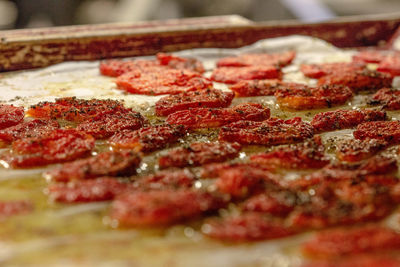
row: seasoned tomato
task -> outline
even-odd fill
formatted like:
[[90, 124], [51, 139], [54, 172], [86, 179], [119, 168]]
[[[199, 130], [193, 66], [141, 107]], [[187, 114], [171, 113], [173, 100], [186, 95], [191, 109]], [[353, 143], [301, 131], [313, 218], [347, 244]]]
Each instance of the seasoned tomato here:
[[221, 128], [219, 135], [219, 139], [223, 141], [236, 142], [243, 144], [270, 145], [288, 144], [300, 142], [313, 136], [314, 132], [313, 128], [309, 123], [303, 122], [298, 116], [296, 118], [285, 120], [274, 118], [260, 122], [248, 121], [238, 121]]
[[0, 131], [0, 141], [4, 144], [8, 144], [19, 139], [33, 137], [37, 137], [44, 136], [48, 134], [59, 127], [58, 121], [52, 120], [48, 120], [34, 119], [34, 120], [23, 122], [18, 124], [14, 126], [9, 127]]
[[242, 209], [246, 211], [258, 212], [273, 215], [271, 216], [283, 217], [287, 216], [294, 208], [296, 204], [297, 198], [295, 192], [291, 192], [287, 190], [283, 190], [275, 192], [268, 192], [259, 194], [249, 198], [242, 205]]
[[363, 253], [370, 253], [379, 251], [400, 250], [400, 234], [394, 230], [381, 226], [376, 225], [374, 226], [368, 226], [346, 229], [342, 228], [331, 230], [326, 230], [319, 233], [311, 240], [303, 244], [302, 248], [304, 253], [311, 257], [335, 258], [340, 256], [349, 255], [353, 255]]
[[69, 203], [84, 202], [90, 202], [110, 200], [114, 199], [117, 195], [121, 194], [130, 189], [129, 184], [123, 183], [114, 178], [103, 177], [95, 179], [87, 180], [78, 180], [68, 183], [60, 183], [50, 184], [47, 189], [46, 192], [52, 201]]
[[107, 99], [108, 100], [93, 99], [89, 100], [79, 99], [75, 97], [68, 97], [64, 98], [60, 98], [53, 102], [41, 102], [35, 105], [31, 106], [27, 113], [28, 115], [36, 118], [51, 119], [63, 119], [69, 121], [80, 122], [87, 119], [91, 118], [101, 113], [106, 112], [115, 112], [119, 111], [124, 112], [128, 111], [121, 102]]
[[370, 50], [365, 50], [361, 51], [354, 55], [353, 56], [353, 61], [357, 62], [374, 63], [379, 63], [386, 58], [386, 56], [390, 54], [390, 52], [388, 51], [374, 50], [368, 49]]
[[196, 180], [194, 175], [189, 170], [185, 169], [169, 169], [167, 170], [159, 171], [153, 174], [147, 176], [141, 177], [136, 180], [133, 185], [135, 189], [147, 191], [148, 190], [161, 190], [170, 189], [189, 188], [193, 185]]
[[101, 74], [106, 76], [117, 77], [125, 73], [135, 71], [137, 72], [144, 71], [148, 68], [151, 68], [160, 66], [160, 65], [157, 61], [153, 60], [133, 60], [129, 61], [117, 60], [108, 60], [110, 61], [105, 61], [100, 63], [100, 68], [99, 66], [100, 72]]
[[219, 67], [237, 67], [256, 66], [269, 65], [286, 66], [292, 62], [296, 55], [295, 51], [287, 51], [280, 53], [266, 53], [246, 54], [242, 54], [238, 56], [232, 57], [226, 57], [218, 60], [217, 65]]
[[266, 153], [261, 153], [253, 155], [250, 158], [251, 162], [260, 163], [258, 164], [273, 166], [278, 168], [299, 169], [303, 169], [322, 168], [330, 162], [329, 158], [324, 153], [325, 149], [323, 145], [319, 136], [300, 144], [280, 148], [276, 150]]
[[2, 129], [16, 125], [23, 121], [25, 115], [23, 107], [16, 107], [12, 105], [1, 104], [0, 107], [0, 129]]
[[306, 77], [315, 78], [317, 79], [327, 75], [335, 74], [339, 72], [343, 72], [356, 71], [365, 69], [366, 65], [366, 64], [359, 62], [342, 62], [338, 63], [334, 63], [312, 64], [305, 64], [301, 65], [300, 69]]
[[94, 147], [95, 143], [93, 137], [75, 129], [56, 129], [47, 135], [43, 136], [20, 139], [12, 143], [12, 153], [4, 156], [4, 160], [12, 167], [17, 168], [23, 168], [41, 166], [49, 164], [71, 161], [89, 154]]
[[384, 140], [393, 144], [400, 142], [400, 121], [394, 120], [396, 121], [376, 121], [366, 122], [358, 125], [356, 129], [353, 133], [354, 137], [361, 140], [368, 139], [377, 139]]
[[386, 141], [377, 139], [367, 139], [363, 140], [353, 139], [348, 140], [343, 140], [337, 144], [337, 149], [336, 153], [339, 160], [343, 161], [352, 162], [357, 162], [371, 157], [378, 152], [388, 146], [388, 144]]
[[271, 219], [271, 218], [262, 214], [249, 212], [240, 215], [236, 217], [229, 217], [222, 219], [212, 219], [207, 221], [202, 227], [203, 233], [212, 238], [224, 241], [235, 242], [242, 242], [260, 240], [268, 240], [286, 237], [295, 234], [295, 232], [289, 228], [285, 227], [281, 220]]
[[155, 111], [158, 116], [166, 116], [177, 111], [184, 110], [191, 108], [221, 108], [228, 107], [231, 103], [235, 93], [229, 92], [224, 92], [220, 90], [210, 88], [198, 91], [183, 92], [178, 94], [164, 97], [157, 101], [155, 105]]
[[116, 111], [118, 112], [104, 112], [97, 115], [81, 123], [77, 127], [77, 129], [91, 135], [97, 139], [103, 139], [109, 137], [115, 133], [124, 130], [136, 130], [144, 126], [146, 120], [140, 113], [133, 111], [122, 112]]
[[387, 110], [399, 110], [400, 108], [400, 90], [389, 88], [382, 88], [374, 94], [369, 102], [369, 104], [374, 105], [383, 105], [383, 108]]
[[282, 73], [280, 68], [272, 65], [261, 65], [259, 66], [250, 66], [237, 68], [231, 67], [221, 67], [214, 69], [213, 74], [212, 72], [211, 78], [213, 81], [230, 84], [238, 83], [242, 80], [248, 80], [271, 79], [282, 79]]
[[400, 74], [400, 54], [396, 54], [385, 57], [381, 62], [380, 62], [378, 67], [377, 70], [378, 71], [387, 73], [393, 76], [399, 76]]
[[159, 164], [160, 168], [177, 167], [195, 166], [199, 166], [207, 163], [216, 162], [220, 162], [225, 161], [238, 155], [241, 148], [241, 145], [237, 143], [218, 142], [209, 143], [203, 142], [205, 143], [192, 143], [186, 147], [182, 147], [174, 149], [168, 152], [168, 154], [160, 157], [159, 160]]
[[334, 106], [341, 105], [345, 103], [352, 98], [353, 94], [351, 90], [347, 87], [339, 85], [330, 85], [328, 86], [323, 86], [303, 88], [297, 88], [281, 89], [275, 92], [275, 96], [278, 103], [282, 108], [297, 110], [317, 109], [324, 108], [328, 108]]
[[204, 66], [203, 66], [202, 62], [194, 58], [187, 58], [179, 57], [175, 55], [164, 53], [157, 53], [156, 57], [157, 57], [158, 62], [162, 65], [163, 65], [176, 69], [185, 69], [201, 73], [205, 72]]
[[183, 189], [179, 190], [157, 190], [145, 192], [135, 191], [124, 194], [116, 198], [112, 204], [111, 213], [111, 217], [117, 220], [121, 225], [128, 226], [148, 226], [167, 225], [194, 218], [199, 216], [206, 212], [216, 210], [225, 206], [225, 201], [221, 198], [205, 192], [189, 190], [190, 189]]
[[381, 111], [375, 110], [370, 110], [364, 109], [362, 110], [338, 110], [319, 113], [315, 115], [311, 123], [313, 126], [316, 132], [321, 132], [337, 130], [355, 127], [360, 124], [365, 122], [376, 121], [383, 121], [387, 119], [386, 113]]
[[233, 163], [231, 162], [228, 162], [224, 163], [213, 163], [202, 166], [201, 170], [200, 171], [200, 177], [205, 178], [214, 178], [218, 177], [221, 173], [228, 169], [231, 169], [232, 167], [247, 168], [261, 169], [265, 171], [269, 171], [273, 169], [275, 169], [269, 166], [261, 165], [257, 163], [253, 162], [237, 162]]
[[164, 125], [155, 126], [147, 127], [134, 131], [128, 130], [124, 130], [113, 135], [108, 141], [112, 146], [120, 148], [133, 148], [138, 151], [147, 152], [151, 152], [155, 150], [164, 148], [171, 144], [175, 143], [182, 137], [187, 133], [187, 129], [181, 125], [176, 126]]
[[269, 118], [270, 114], [270, 110], [267, 108], [263, 108], [260, 104], [252, 103], [246, 103], [228, 108], [194, 108], [192, 109], [179, 111], [171, 114], [167, 117], [166, 122], [172, 125], [184, 125], [191, 129], [202, 128], [216, 128], [239, 120], [256, 121], [261, 121]]
[[375, 71], [367, 70], [361, 71], [342, 72], [334, 74], [328, 75], [323, 77], [318, 80], [318, 85], [340, 85], [348, 87], [355, 92], [366, 90], [377, 90], [386, 87], [391, 87], [393, 79], [391, 75], [384, 73]]
[[132, 151], [123, 150], [121, 151], [108, 151], [100, 153], [95, 156], [66, 163], [60, 167], [46, 172], [44, 176], [54, 181], [65, 182], [71, 180], [77, 180], [88, 179], [103, 176], [117, 176], [130, 175], [134, 174], [141, 161], [140, 155]]
[[273, 80], [243, 80], [231, 86], [230, 89], [236, 93], [239, 97], [260, 96], [267, 96], [272, 95], [279, 90], [294, 89], [306, 89], [307, 85], [303, 84], [295, 83], [284, 82], [279, 80]]
[[120, 76], [116, 79], [116, 83], [119, 89], [124, 90], [130, 93], [135, 94], [153, 95], [176, 94], [187, 91], [194, 91], [209, 88], [212, 86], [212, 82], [202, 76], [198, 73], [187, 70], [163, 69], [157, 69], [150, 72], [144, 72], [140, 73], [136, 72], [129, 72]]

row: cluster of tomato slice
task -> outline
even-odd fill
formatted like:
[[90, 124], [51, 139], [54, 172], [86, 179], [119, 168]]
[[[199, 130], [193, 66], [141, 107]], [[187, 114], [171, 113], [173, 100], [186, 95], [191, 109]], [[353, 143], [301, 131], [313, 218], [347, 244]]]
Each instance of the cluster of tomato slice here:
[[[2, 163], [12, 168], [29, 168], [60, 163], [43, 175], [51, 181], [46, 191], [53, 201], [71, 203], [111, 200], [110, 217], [123, 226], [133, 227], [169, 225], [197, 218], [203, 219], [202, 231], [207, 236], [220, 240], [236, 242], [281, 238], [314, 229], [379, 221], [393, 212], [400, 201], [400, 184], [394, 173], [397, 169], [396, 160], [378, 153], [400, 142], [400, 121], [389, 121], [385, 111], [371, 109], [349, 110], [342, 109], [318, 113], [309, 124], [298, 117], [285, 120], [271, 117], [270, 110], [256, 103], [231, 104], [235, 97], [274, 95], [281, 108], [299, 110], [326, 108], [344, 104], [360, 91], [375, 91], [369, 103], [390, 110], [399, 109], [400, 92], [390, 87], [398, 66], [395, 53], [372, 51], [361, 52], [354, 57], [354, 62], [301, 65], [300, 69], [305, 76], [318, 80], [316, 87], [282, 81], [282, 68], [290, 64], [295, 57], [295, 52], [289, 52], [269, 54], [247, 54], [220, 59], [209, 80], [202, 75], [205, 71], [200, 61], [159, 53], [156, 60], [106, 61], [100, 64], [101, 74], [115, 77], [118, 88], [131, 93], [153, 95], [168, 94], [156, 102], [154, 116], [158, 117], [157, 123], [152, 123], [141, 114], [114, 100], [63, 98], [36, 104], [27, 110], [9, 105], [0, 105], [0, 139], [2, 146], [11, 148], [1, 155]], [[364, 257], [364, 252], [386, 249], [400, 249], [399, 234], [376, 224], [365, 228], [345, 229], [323, 232], [303, 246], [305, 254], [323, 258], [342, 257], [354, 252], [360, 252], [360, 260], [376, 260]], [[327, 154], [319, 133], [355, 127], [352, 140], [337, 144], [337, 160], [333, 161]], [[155, 155], [160, 170], [144, 175], [136, 174], [144, 155]], [[267, 146], [284, 145], [240, 160], [239, 153], [248, 145]], [[282, 170], [313, 170], [294, 180], [284, 179]], [[218, 214], [218, 210], [227, 208], [233, 202], [239, 211], [237, 215], [205, 217]], [[185, 141], [192, 132], [201, 137], [198, 141], [185, 145], [176, 145], [181, 141]], [[230, 84], [230, 92], [214, 89], [212, 81]], [[372, 59], [380, 63], [379, 72], [366, 68]], [[14, 204], [16, 212], [29, 210], [33, 207]], [[102, 140], [108, 149], [99, 149], [96, 140]], [[168, 147], [172, 148], [160, 154], [150, 154]], [[375, 257], [396, 261], [387, 255], [379, 255]], [[331, 266], [317, 261], [314, 266]], [[352, 246], [346, 246], [346, 242], [357, 242]]]

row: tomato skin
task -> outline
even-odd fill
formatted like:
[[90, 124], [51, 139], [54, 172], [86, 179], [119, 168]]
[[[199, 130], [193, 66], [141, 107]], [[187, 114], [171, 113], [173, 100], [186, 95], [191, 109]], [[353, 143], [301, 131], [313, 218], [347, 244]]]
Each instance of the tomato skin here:
[[138, 178], [133, 185], [134, 188], [141, 191], [156, 190], [175, 189], [179, 189], [188, 188], [192, 187], [195, 181], [195, 176], [189, 170], [185, 169], [170, 169], [166, 170], [163, 170], [147, 176]]
[[357, 62], [340, 62], [338, 63], [334, 63], [312, 64], [304, 64], [300, 66], [300, 69], [303, 74], [308, 77], [317, 79], [322, 77], [328, 75], [334, 74], [339, 72], [360, 71], [364, 69], [365, 69], [366, 65], [365, 63]]
[[243, 80], [236, 83], [229, 88], [236, 93], [239, 97], [262, 96], [268, 96], [272, 95], [279, 90], [290, 88], [288, 89], [304, 89], [308, 86], [304, 84], [284, 82], [279, 80], [269, 79], [271, 80], [266, 80]]
[[92, 202], [110, 200], [114, 199], [117, 195], [121, 194], [130, 189], [130, 184], [123, 183], [114, 178], [104, 177], [88, 180], [78, 180], [68, 183], [59, 183], [51, 184], [48, 186], [46, 191], [48, 195], [50, 200], [57, 202], [68, 203], [73, 203]]
[[137, 191], [124, 194], [115, 199], [112, 204], [111, 213], [111, 218], [118, 220], [121, 225], [128, 226], [140, 226], [138, 227], [151, 226], [170, 225], [181, 221], [197, 217], [207, 212], [216, 210], [225, 206], [225, 202], [222, 198], [214, 196], [209, 193], [184, 189], [178, 190], [159, 190], [144, 192]]
[[177, 94], [188, 91], [193, 91], [211, 88], [212, 82], [202, 76], [198, 73], [187, 70], [163, 69], [157, 68], [152, 71], [144, 72], [128, 72], [118, 77], [115, 82], [116, 82], [118, 88], [133, 94], [155, 95], [172, 94]]
[[297, 143], [313, 136], [314, 132], [313, 127], [309, 124], [303, 121], [298, 117], [288, 120], [284, 120], [273, 118], [261, 122], [249, 121], [240, 121], [232, 123], [221, 128], [219, 135], [219, 140], [231, 142], [237, 142], [243, 145], [255, 144], [256, 145], [273, 145]]
[[19, 123], [19, 124], [9, 127], [0, 131], [0, 139], [4, 144], [8, 144], [19, 139], [31, 137], [37, 137], [41, 136], [46, 135], [52, 131], [60, 127], [57, 121], [53, 120], [47, 120], [35, 119], [33, 120]]
[[221, 162], [226, 160], [237, 156], [241, 148], [241, 144], [236, 143], [219, 142], [221, 143], [194, 143], [190, 144], [187, 148], [183, 147], [178, 148], [170, 151], [165, 155], [160, 157], [158, 161], [160, 168], [177, 167], [196, 166], [200, 166], [207, 163], [216, 162]]
[[324, 153], [325, 149], [321, 142], [321, 138], [319, 136], [314, 138], [303, 143], [287, 147], [277, 149], [267, 153], [261, 153], [250, 156], [250, 161], [256, 163], [264, 165], [274, 166], [274, 168], [301, 169], [315, 169], [322, 168], [330, 162], [328, 157]]
[[281, 108], [295, 110], [303, 110], [325, 108], [344, 104], [353, 97], [353, 93], [348, 87], [339, 85], [328, 86], [324, 86], [300, 88], [295, 88], [281, 89], [275, 92], [275, 97], [277, 101]]
[[204, 128], [216, 128], [228, 124], [232, 122], [241, 120], [258, 121], [264, 120], [270, 118], [270, 110], [267, 108], [263, 108], [260, 104], [250, 103], [245, 103], [229, 108], [195, 108], [187, 110], [178, 111], [169, 115], [166, 120], [166, 122], [172, 125], [183, 125], [191, 129]]
[[315, 115], [311, 122], [316, 132], [321, 132], [352, 128], [360, 124], [365, 122], [376, 121], [383, 121], [387, 119], [386, 112], [375, 110], [370, 110], [366, 109], [360, 110], [343, 110], [339, 109], [339, 110], [325, 112], [319, 113]]
[[108, 141], [113, 147], [120, 148], [128, 148], [147, 153], [147, 152], [151, 152], [165, 147], [176, 142], [187, 133], [187, 128], [181, 125], [174, 126], [172, 125], [160, 125], [156, 126], [145, 127], [134, 131], [128, 130], [124, 130], [117, 133], [110, 137]]
[[94, 149], [95, 141], [93, 137], [77, 130], [73, 129], [57, 129], [45, 136], [20, 139], [12, 143], [12, 153], [5, 156], [4, 159], [12, 168], [27, 168], [46, 165], [48, 164], [65, 162], [86, 156]]
[[226, 57], [221, 59], [217, 61], [217, 67], [238, 67], [270, 65], [275, 65], [283, 67], [291, 63], [296, 55], [296, 51], [287, 51], [280, 53], [272, 53], [268, 54], [266, 53], [246, 54], [242, 54], [238, 56], [234, 57]]
[[16, 125], [23, 121], [25, 115], [23, 107], [16, 107], [12, 105], [1, 104], [0, 107], [0, 129], [2, 129]]
[[235, 93], [229, 92], [224, 92], [220, 90], [214, 89], [203, 89], [205, 90], [184, 92], [174, 95], [170, 95], [162, 98], [156, 102], [155, 107], [155, 111], [158, 116], [166, 116], [172, 113], [182, 110], [186, 110], [192, 108], [221, 108], [228, 107], [231, 103]]
[[102, 176], [118, 176], [131, 175], [136, 173], [136, 169], [139, 165], [141, 161], [141, 157], [136, 153], [132, 151], [106, 151], [91, 157], [70, 162], [64, 164], [60, 167], [46, 172], [44, 176], [54, 181], [61, 182], [65, 182], [73, 180], [78, 180], [91, 179]]
[[262, 66], [250, 66], [237, 68], [231, 67], [220, 67], [214, 70], [211, 76], [211, 80], [218, 82], [229, 84], [234, 84], [239, 82], [242, 80], [249, 80], [272, 79], [282, 79], [282, 72], [279, 67], [273, 66], [264, 65]]

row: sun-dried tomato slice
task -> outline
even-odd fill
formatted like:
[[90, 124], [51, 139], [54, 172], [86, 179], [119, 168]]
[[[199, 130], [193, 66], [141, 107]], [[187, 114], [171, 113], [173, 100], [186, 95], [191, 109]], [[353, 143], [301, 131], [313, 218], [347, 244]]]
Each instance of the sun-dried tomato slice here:
[[93, 99], [89, 100], [79, 99], [75, 97], [68, 97], [64, 98], [60, 98], [53, 102], [41, 102], [35, 105], [31, 106], [27, 113], [29, 115], [36, 118], [51, 119], [63, 119], [69, 121], [79, 122], [88, 119], [106, 111], [113, 111], [115, 112], [120, 111], [124, 112], [128, 111], [121, 102], [113, 100], [107, 99], [108, 100]]
[[300, 142], [313, 136], [314, 132], [313, 128], [309, 123], [303, 122], [298, 116], [296, 118], [285, 120], [274, 118], [260, 122], [248, 121], [239, 121], [228, 125], [221, 128], [219, 135], [219, 139], [224, 141], [235, 142], [242, 144], [271, 145], [287, 144]]
[[78, 125], [77, 129], [91, 135], [97, 139], [103, 139], [111, 136], [117, 132], [124, 130], [136, 130], [144, 126], [146, 119], [138, 112], [132, 111], [122, 112], [116, 111], [118, 112], [106, 112], [102, 113], [83, 122]]
[[374, 105], [383, 105], [383, 108], [387, 110], [399, 110], [400, 108], [400, 90], [389, 88], [382, 88], [374, 94], [369, 102], [369, 104]]
[[174, 149], [170, 151], [166, 155], [159, 157], [159, 167], [162, 168], [175, 167], [198, 166], [209, 163], [216, 162], [222, 162], [235, 157], [238, 155], [241, 148], [241, 145], [237, 143], [218, 142], [206, 143], [208, 142], [199, 143], [193, 143], [185, 147], [181, 147]]
[[212, 86], [212, 82], [202, 76], [198, 73], [187, 70], [165, 69], [158, 68], [153, 71], [144, 72], [140, 73], [136, 72], [129, 72], [120, 76], [116, 79], [116, 83], [119, 89], [135, 94], [153, 95], [176, 94], [187, 91], [194, 91], [209, 88]]
[[304, 253], [311, 257], [335, 258], [340, 256], [349, 255], [353, 255], [363, 253], [367, 253], [392, 250], [400, 250], [400, 234], [394, 230], [381, 226], [363, 226], [365, 227], [360, 227], [348, 229], [343, 228], [331, 230], [326, 230], [316, 234], [314, 238], [306, 242], [301, 246]]
[[394, 120], [396, 121], [376, 121], [366, 122], [358, 125], [356, 129], [353, 133], [354, 137], [361, 140], [368, 139], [378, 139], [387, 141], [391, 144], [395, 144], [400, 142], [400, 121]]
[[400, 74], [400, 54], [393, 54], [395, 55], [390, 55], [386, 57], [380, 62], [378, 67], [377, 70], [378, 71], [382, 72], [387, 73], [393, 76], [399, 76]]
[[231, 90], [235, 92], [238, 96], [242, 97], [257, 96], [265, 96], [274, 95], [275, 92], [282, 89], [303, 89], [307, 88], [307, 85], [298, 83], [293, 83], [285, 82], [278, 80], [242, 80], [235, 84], [230, 87]]
[[21, 122], [23, 121], [25, 115], [23, 107], [16, 107], [12, 105], [1, 104], [0, 107], [0, 129], [3, 129], [12, 126], [16, 125]]
[[179, 222], [185, 220], [197, 217], [206, 212], [216, 210], [225, 206], [225, 201], [221, 198], [210, 194], [210, 193], [185, 189], [179, 190], [157, 190], [145, 192], [135, 191], [124, 194], [116, 198], [112, 204], [111, 217], [117, 220], [121, 225], [130, 226], [148, 226], [167, 225]]
[[90, 202], [110, 200], [114, 199], [118, 195], [130, 189], [129, 184], [121, 182], [114, 178], [103, 177], [95, 179], [87, 180], [78, 180], [68, 183], [61, 183], [51, 184], [48, 186], [46, 191], [50, 199], [57, 202], [73, 203], [84, 202]]
[[114, 147], [125, 148], [133, 148], [138, 151], [147, 152], [151, 152], [155, 150], [163, 148], [178, 141], [178, 139], [182, 137], [186, 134], [187, 130], [184, 126], [180, 125], [176, 126], [166, 125], [159, 125], [157, 126], [146, 127], [135, 131], [128, 130], [124, 130], [115, 134], [109, 138], [108, 142]]
[[361, 164], [358, 168], [362, 173], [373, 174], [389, 174], [394, 172], [397, 171], [397, 161], [394, 157], [380, 155], [376, 155], [367, 160]]
[[220, 173], [221, 173], [228, 169], [231, 169], [232, 167], [247, 168], [263, 169], [265, 171], [269, 171], [273, 169], [269, 166], [260, 165], [260, 164], [253, 162], [238, 162], [233, 163], [231, 162], [227, 162], [223, 163], [213, 163], [202, 166], [201, 170], [200, 171], [200, 177], [205, 178], [214, 178], [218, 177]]
[[177, 111], [184, 110], [191, 108], [221, 108], [228, 107], [231, 103], [234, 96], [234, 92], [224, 92], [220, 90], [214, 89], [207, 89], [203, 90], [197, 91], [184, 92], [174, 95], [167, 96], [162, 98], [156, 102], [155, 107], [155, 111], [158, 116], [166, 116]]
[[242, 80], [249, 80], [272, 79], [282, 79], [282, 72], [279, 67], [271, 65], [261, 65], [259, 66], [249, 66], [237, 68], [231, 67], [221, 67], [214, 69], [211, 75], [211, 80], [218, 82], [230, 84], [238, 83]]
[[364, 122], [377, 121], [382, 121], [387, 119], [386, 113], [381, 111], [375, 110], [370, 110], [365, 109], [361, 110], [339, 110], [324, 112], [316, 114], [311, 122], [316, 132], [332, 131], [335, 130], [350, 128], [354, 127]]
[[93, 137], [75, 129], [57, 129], [47, 135], [38, 137], [20, 139], [12, 143], [12, 154], [5, 155], [4, 159], [11, 167], [18, 168], [41, 166], [53, 163], [57, 163], [75, 160], [76, 159], [88, 155], [95, 145], [95, 141]]
[[242, 54], [238, 56], [232, 57], [226, 57], [218, 60], [217, 65], [219, 67], [237, 67], [254, 66], [271, 65], [286, 66], [292, 62], [296, 55], [295, 51], [285, 51], [287, 52], [275, 53], [262, 53], [246, 54]]
[[34, 208], [31, 202], [24, 200], [19, 200], [17, 201], [1, 201], [0, 204], [0, 220], [7, 218], [14, 215], [25, 214], [31, 212]]
[[261, 121], [269, 118], [270, 114], [270, 110], [267, 108], [263, 108], [262, 105], [254, 103], [246, 103], [228, 108], [195, 108], [187, 110], [178, 111], [169, 115], [166, 120], [166, 122], [172, 125], [184, 125], [192, 129], [201, 128], [216, 128], [239, 120], [254, 121]]
[[212, 219], [207, 221], [202, 228], [204, 234], [212, 238], [224, 241], [237, 242], [241, 242], [261, 240], [267, 240], [281, 238], [295, 234], [294, 231], [284, 226], [280, 220], [274, 220], [269, 217], [262, 214], [249, 212], [249, 213], [242, 214], [236, 217], [227, 217], [223, 219]]
[[138, 178], [133, 185], [135, 189], [142, 190], [161, 190], [168, 189], [191, 188], [195, 181], [195, 176], [189, 170], [185, 169], [171, 169], [167, 170], [159, 171], [153, 174], [144, 177]]
[[283, 190], [278, 192], [274, 192], [262, 193], [254, 196], [246, 200], [242, 205], [242, 209], [246, 211], [260, 212], [269, 214], [274, 216], [283, 217], [287, 215], [293, 210], [297, 200], [297, 196], [292, 192]]
[[315, 78], [317, 79], [327, 75], [339, 73], [337, 72], [345, 72], [363, 70], [366, 66], [366, 64], [359, 62], [340, 62], [336, 63], [332, 63], [314, 64], [305, 64], [301, 65], [300, 69], [306, 77]]
[[159, 62], [158, 62], [154, 60], [133, 60], [129, 61], [117, 60], [110, 60], [102, 62], [101, 61], [99, 68], [101, 74], [106, 76], [117, 77], [123, 74], [129, 72], [136, 71], [138, 72], [143, 71], [148, 68], [156, 67], [160, 66]]
[[123, 150], [121, 151], [108, 151], [100, 153], [95, 156], [66, 163], [60, 167], [49, 171], [45, 173], [45, 177], [54, 181], [63, 182], [74, 180], [90, 179], [102, 176], [116, 176], [131, 175], [135, 173], [137, 168], [141, 161], [140, 155], [132, 151]]
[[281, 89], [274, 93], [278, 104], [283, 108], [298, 110], [317, 109], [321, 108], [325, 108], [344, 104], [345, 103], [352, 98], [353, 94], [351, 90], [347, 87], [339, 85], [331, 85], [327, 86], [323, 86], [303, 88], [297, 88]]
[[393, 78], [390, 74], [369, 70], [364, 70], [362, 71], [342, 72], [324, 76], [318, 80], [318, 85], [339, 85], [346, 86], [355, 92], [366, 90], [377, 90], [386, 87], [391, 87]]
[[310, 140], [303, 143], [281, 148], [268, 153], [261, 153], [253, 155], [250, 158], [251, 162], [260, 163], [258, 164], [274, 166], [278, 168], [297, 169], [305, 169], [322, 168], [330, 162], [329, 158], [324, 153], [325, 149], [323, 145], [319, 136], [317, 136]]
[[201, 61], [198, 60], [194, 58], [187, 58], [179, 57], [175, 55], [164, 53], [157, 53], [156, 57], [157, 57], [158, 62], [162, 65], [163, 65], [176, 69], [185, 69], [193, 71], [200, 73], [204, 73], [205, 71], [204, 67]]
[[336, 154], [339, 160], [343, 161], [352, 162], [357, 162], [371, 157], [378, 152], [388, 146], [388, 144], [386, 141], [377, 139], [367, 139], [365, 140], [351, 139], [349, 140], [344, 140], [338, 143], [337, 148]]
[[388, 51], [374, 50], [368, 49], [370, 50], [365, 50], [361, 51], [354, 55], [353, 56], [353, 61], [357, 62], [374, 63], [379, 63], [386, 58], [386, 56], [391, 53]]
[[263, 184], [273, 185], [277, 185], [276, 176], [262, 168], [253, 168], [247, 165], [240, 165], [227, 168], [226, 167], [223, 171], [219, 172], [218, 178], [215, 182], [216, 187], [220, 192], [228, 194], [234, 197], [243, 197], [255, 191], [263, 189]]
[[34, 119], [34, 120], [23, 122], [18, 124], [14, 126], [9, 127], [0, 131], [0, 141], [4, 144], [8, 144], [19, 139], [31, 137], [35, 137], [44, 136], [48, 134], [59, 127], [58, 121], [52, 120], [46, 120]]

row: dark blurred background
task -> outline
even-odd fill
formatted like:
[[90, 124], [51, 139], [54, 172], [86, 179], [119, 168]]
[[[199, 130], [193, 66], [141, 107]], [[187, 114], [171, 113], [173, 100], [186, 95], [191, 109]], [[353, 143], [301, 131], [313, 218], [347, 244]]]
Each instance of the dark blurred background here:
[[298, 19], [306, 22], [321, 21], [339, 16], [388, 13], [400, 11], [400, 0], [395, 0], [0, 0], [0, 29], [29, 28], [83, 24], [88, 24], [118, 22], [129, 22], [151, 20], [160, 20], [174, 18], [208, 16], [217, 15], [238, 14], [255, 21], [293, 19]]

